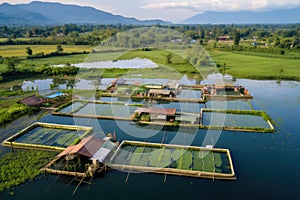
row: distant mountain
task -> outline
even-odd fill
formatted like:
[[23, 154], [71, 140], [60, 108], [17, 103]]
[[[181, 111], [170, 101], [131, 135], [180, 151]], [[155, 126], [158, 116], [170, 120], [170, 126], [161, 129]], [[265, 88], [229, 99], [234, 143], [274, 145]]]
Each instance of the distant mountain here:
[[[24, 10], [13, 5], [6, 3], [4, 3], [0, 5], [0, 14], [1, 18], [0, 23], [5, 25], [16, 24], [20, 25], [23, 24], [52, 24], [56, 22], [38, 13]], [[3, 23], [1, 22], [4, 21]], [[5, 21], [4, 19], [5, 17]]]
[[[24, 20], [20, 18], [16, 18], [5, 14], [4, 13], [0, 13], [0, 25], [8, 25], [12, 24], [19, 25], [25, 22], [24, 21]], [[29, 23], [29, 22], [30, 21], [26, 22]]]
[[139, 20], [135, 18], [130, 18], [119, 15], [114, 15], [110, 13], [106, 12], [90, 7], [86, 7], [74, 5], [69, 5], [58, 3], [42, 2], [34, 1], [28, 4], [19, 4], [13, 5], [6, 3], [0, 4], [0, 25], [43, 25], [66, 24], [70, 23], [79, 24], [117, 24], [148, 25], [160, 23], [161, 24], [167, 24], [167, 22], [160, 20]]
[[300, 7], [296, 8], [290, 9], [285, 9], [269, 11], [255, 12], [250, 11], [228, 12], [217, 12], [209, 11], [202, 14], [198, 14], [183, 21], [184, 24], [209, 24], [207, 23], [216, 24], [251, 24], [274, 23], [278, 24], [285, 23], [300, 23]]

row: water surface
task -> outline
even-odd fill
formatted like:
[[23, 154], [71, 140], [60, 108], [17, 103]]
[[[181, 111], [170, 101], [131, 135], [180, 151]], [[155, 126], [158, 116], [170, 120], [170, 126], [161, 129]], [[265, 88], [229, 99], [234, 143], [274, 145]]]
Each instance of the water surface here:
[[[230, 149], [237, 178], [235, 181], [217, 181], [195, 178], [189, 178], [177, 176], [140, 173], [131, 173], [128, 177], [128, 173], [116, 171], [109, 171], [105, 176], [91, 180], [93, 184], [80, 186], [75, 196], [71, 195], [78, 183], [67, 184], [73, 179], [66, 177], [59, 177], [52, 175], [42, 176], [35, 180], [16, 188], [12, 197], [6, 192], [0, 193], [0, 199], [42, 199], [46, 200], [61, 199], [97, 199], [101, 198], [118, 199], [213, 199], [219, 200], [224, 198], [241, 199], [299, 199], [300, 139], [299, 117], [300, 113], [300, 83], [289, 81], [261, 81], [238, 79], [236, 84], [244, 86], [252, 92], [254, 98], [251, 102], [251, 108], [257, 110], [263, 110], [276, 121], [276, 132], [272, 134], [252, 133], [223, 131], [214, 147], [226, 148]], [[139, 126], [131, 122], [89, 119], [85, 118], [73, 118], [47, 115], [38, 121], [66, 124], [75, 124], [86, 126], [92, 126], [97, 131], [102, 132], [103, 137], [107, 133], [115, 132], [119, 140], [135, 140], [162, 143], [170, 143], [202, 146], [206, 134], [217, 135], [217, 131], [172, 128], [166, 129], [160, 126]], [[1, 138], [9, 134], [1, 130]], [[244, 108], [249, 109], [247, 101]]]

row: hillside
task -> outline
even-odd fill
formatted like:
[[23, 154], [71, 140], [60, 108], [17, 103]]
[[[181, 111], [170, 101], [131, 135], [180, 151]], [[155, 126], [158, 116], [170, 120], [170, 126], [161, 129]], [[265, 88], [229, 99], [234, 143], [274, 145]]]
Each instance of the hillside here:
[[75, 24], [117, 24], [148, 25], [160, 23], [161, 24], [166, 24], [168, 23], [161, 20], [140, 20], [133, 18], [124, 17], [120, 15], [116, 15], [90, 7], [86, 7], [74, 5], [69, 5], [58, 3], [42, 2], [34, 1], [28, 4], [19, 4], [13, 5], [6, 3], [0, 4], [0, 26], [3, 25], [55, 25], [72, 23]]
[[207, 23], [216, 24], [256, 24], [271, 23], [275, 24], [288, 23], [300, 23], [300, 7], [297, 8], [276, 10], [270, 11], [258, 12], [250, 11], [228, 12], [217, 12], [209, 11], [202, 14], [198, 14], [183, 21], [183, 23], [188, 24], [209, 24]]

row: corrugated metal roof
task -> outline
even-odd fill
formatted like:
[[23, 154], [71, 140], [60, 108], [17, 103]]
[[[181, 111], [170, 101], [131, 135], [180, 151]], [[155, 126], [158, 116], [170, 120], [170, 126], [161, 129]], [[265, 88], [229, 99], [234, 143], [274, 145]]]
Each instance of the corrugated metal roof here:
[[106, 148], [100, 148], [93, 156], [91, 159], [94, 160], [98, 160], [99, 162], [103, 162], [109, 154], [109, 153], [112, 151]]
[[105, 141], [95, 137], [96, 136], [90, 136], [83, 139], [82, 139], [80, 143], [76, 145], [70, 146], [58, 155], [58, 157], [64, 156], [68, 154], [77, 154], [83, 155], [89, 157], [91, 157], [101, 148]]

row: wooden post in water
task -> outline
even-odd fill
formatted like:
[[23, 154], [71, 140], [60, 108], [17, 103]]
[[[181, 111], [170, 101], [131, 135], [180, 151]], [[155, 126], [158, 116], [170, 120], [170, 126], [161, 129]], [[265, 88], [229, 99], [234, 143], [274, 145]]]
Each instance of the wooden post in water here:
[[83, 177], [75, 189], [72, 194], [72, 196], [74, 196], [77, 190], [83, 181], [84, 179], [84, 177]]
[[14, 152], [12, 141], [10, 141], [11, 147], [11, 152]]

